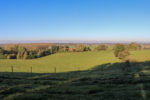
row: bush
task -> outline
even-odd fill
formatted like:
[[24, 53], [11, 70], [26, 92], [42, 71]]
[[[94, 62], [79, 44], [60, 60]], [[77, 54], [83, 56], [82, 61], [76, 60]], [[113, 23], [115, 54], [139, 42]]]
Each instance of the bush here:
[[108, 47], [105, 45], [99, 45], [95, 48], [97, 51], [106, 50], [107, 50]]
[[21, 54], [19, 52], [17, 55], [17, 59], [21, 59]]
[[4, 51], [1, 47], [0, 50], [0, 54], [4, 54]]
[[38, 58], [37, 54], [31, 51], [30, 50], [28, 57], [26, 58], [31, 59]]
[[51, 53], [53, 54], [58, 52], [59, 48], [58, 46], [52, 46], [51, 49]]
[[5, 54], [6, 55], [0, 54], [0, 55], [0, 59], [7, 59], [7, 56], [9, 55]]
[[139, 45], [135, 43], [131, 43], [128, 45], [128, 49], [131, 50], [137, 50], [139, 46], [137, 46]]
[[28, 53], [26, 51], [23, 56], [23, 59], [27, 59], [28, 57]]
[[20, 57], [22, 59], [26, 50], [27, 49], [22, 46], [18, 46], [18, 54]]
[[84, 44], [80, 44], [79, 46], [78, 44], [77, 51], [79, 52], [90, 51], [91, 49], [85, 45]]
[[[118, 56], [118, 54], [126, 49], [124, 45], [122, 44], [116, 44], [115, 48], [114, 49], [114, 53], [117, 58]], [[121, 55], [121, 54], [120, 53], [120, 55]]]
[[65, 52], [66, 51], [66, 47], [64, 46], [59, 46], [59, 52]]
[[16, 55], [15, 54], [11, 54], [7, 56], [7, 59], [16, 59]]
[[126, 60], [124, 59], [130, 55], [131, 54], [127, 51], [129, 50], [125, 50], [123, 51], [118, 53], [118, 58], [122, 60]]
[[38, 57], [42, 57], [43, 55], [43, 51], [39, 50], [37, 54]]

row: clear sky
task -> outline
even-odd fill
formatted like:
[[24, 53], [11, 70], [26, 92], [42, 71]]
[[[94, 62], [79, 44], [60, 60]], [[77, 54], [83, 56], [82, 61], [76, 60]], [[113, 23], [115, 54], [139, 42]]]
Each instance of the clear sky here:
[[36, 40], [41, 39], [39, 40], [50, 39], [73, 39], [102, 40], [131, 40], [137, 39], [142, 40], [150, 40], [150, 0], [0, 0], [0, 40], [26, 40], [30, 39]]

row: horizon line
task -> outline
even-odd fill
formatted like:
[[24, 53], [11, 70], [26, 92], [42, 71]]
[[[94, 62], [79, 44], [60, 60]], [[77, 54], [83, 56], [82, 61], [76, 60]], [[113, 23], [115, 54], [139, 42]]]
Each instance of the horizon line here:
[[22, 43], [20, 44], [25, 43], [129, 43], [133, 42], [140, 43], [150, 43], [150, 39], [149, 41], [145, 40], [146, 41], [138, 40], [133, 40], [135, 41], [131, 40], [91, 40], [93, 39], [89, 40], [80, 40], [78, 39], [74, 40], [60, 39], [46, 40], [40, 39], [42, 40], [34, 40], [28, 39], [30, 40], [0, 40], [0, 44], [15, 44]]

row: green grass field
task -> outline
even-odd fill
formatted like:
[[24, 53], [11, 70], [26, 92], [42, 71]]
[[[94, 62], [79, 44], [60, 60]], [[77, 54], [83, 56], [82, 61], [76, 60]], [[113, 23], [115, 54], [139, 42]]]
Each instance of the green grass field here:
[[[126, 63], [122, 63], [116, 58], [114, 56], [112, 51], [91, 52], [67, 53], [60, 53], [38, 59], [30, 60], [0, 60], [0, 100], [149, 100], [150, 98], [150, 50], [144, 50], [140, 51], [132, 51], [130, 57], [138, 62], [132, 62], [127, 70], [124, 69], [127, 67]], [[35, 73], [25, 73], [30, 71], [30, 66], [32, 66]], [[14, 66], [14, 73], [8, 72], [11, 70], [10, 66], [12, 65]], [[54, 67], [56, 67], [59, 73], [54, 73]], [[79, 70], [80, 67], [80, 72]]]
[[78, 71], [74, 72], [56, 73], [58, 74], [52, 73], [43, 73], [39, 74], [35, 73], [14, 73], [0, 72], [0, 100], [149, 100], [150, 96], [150, 62], [140, 62], [138, 63], [131, 63], [131, 67], [126, 71], [123, 69], [127, 66], [126, 65], [125, 63], [112, 63], [114, 64], [109, 63], [97, 66], [91, 70]]
[[118, 61], [114, 56], [112, 52], [110, 51], [102, 51], [100, 52], [84, 52], [66, 53], [59, 53], [45, 57], [37, 59], [31, 60], [0, 60], [0, 71], [3, 72], [10, 72], [11, 70], [11, 66], [14, 66], [14, 71], [17, 72], [28, 72], [30, 71], [30, 67], [32, 66], [33, 72], [41, 73], [45, 73], [54, 72], [54, 68], [56, 67], [56, 71], [59, 72], [73, 71], [78, 70], [82, 70], [89, 69], [95, 66], [106, 63], [108, 62], [113, 63], [117, 61]]
[[[119, 62], [119, 60], [115, 57], [114, 56], [113, 51], [101, 51], [99, 52], [84, 52], [66, 53], [59, 53], [45, 57], [37, 59], [31, 60], [12, 60], [0, 59], [0, 72], [10, 72], [11, 70], [11, 66], [15, 67], [14, 68], [14, 72], [30, 72], [31, 66], [33, 71], [33, 72], [40, 73], [49, 73], [54, 72], [54, 69], [55, 67], [57, 72], [62, 72], [73, 71], [90, 69], [98, 65], [104, 64], [107, 63], [112, 63]], [[145, 61], [150, 59], [150, 50], [144, 50], [142, 51], [132, 51], [131, 54], [131, 58], [132, 58], [138, 61]]]

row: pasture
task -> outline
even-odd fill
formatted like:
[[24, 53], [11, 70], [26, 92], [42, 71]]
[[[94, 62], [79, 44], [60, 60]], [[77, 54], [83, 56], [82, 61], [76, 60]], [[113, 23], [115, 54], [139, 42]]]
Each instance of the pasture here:
[[117, 58], [115, 58], [112, 51], [101, 51], [99, 52], [77, 52], [63, 53], [59, 53], [45, 57], [39, 58], [40, 59], [24, 60], [8, 60], [6, 59], [2, 60], [1, 58], [0, 63], [0, 71], [3, 72], [10, 72], [11, 70], [11, 66], [15, 67], [14, 68], [14, 72], [30, 72], [30, 67], [32, 67], [33, 71], [33, 72], [40, 73], [47, 73], [54, 72], [54, 68], [56, 68], [56, 71], [59, 72], [75, 71], [78, 70], [84, 70], [92, 68], [95, 66], [102, 64], [108, 63], [113, 63], [118, 61]]
[[0, 72], [0, 100], [148, 100], [149, 97], [150, 99], [150, 69], [150, 62], [140, 62], [138, 63], [131, 63], [131, 66], [128, 71], [126, 71], [122, 70], [127, 66], [123, 63], [109, 63], [100, 65], [90, 70], [78, 71], [70, 72], [56, 73], [58, 74], [52, 73], [46, 73], [48, 74], [43, 73], [39, 74], [35, 73], [22, 73], [16, 72], [14, 73]]
[[[131, 58], [138, 62], [132, 62], [130, 68], [126, 71], [123, 69], [126, 67], [126, 63], [120, 62], [114, 55], [112, 51], [88, 52], [64, 53], [59, 53], [45, 57], [37, 59], [31, 60], [0, 60], [0, 100], [79, 100], [137, 100], [148, 100], [150, 97], [150, 63], [149, 59], [150, 59], [150, 50], [143, 50], [141, 51], [131, 51]], [[12, 64], [14, 67], [14, 72], [10, 73]], [[34, 73], [29, 73], [31, 65]], [[57, 69], [58, 73], [54, 73], [54, 67], [58, 68]]]
[[[14, 72], [30, 72], [31, 67], [32, 67], [32, 71], [36, 73], [53, 73], [56, 67], [56, 71], [59, 72], [65, 72], [72, 71], [85, 70], [90, 69], [98, 65], [99, 65], [107, 63], [112, 63], [119, 62], [119, 60], [115, 57], [114, 56], [113, 51], [100, 51], [98, 52], [77, 52], [63, 53], [59, 53], [52, 55], [36, 59], [28, 60], [14, 60], [0, 59], [0, 72], [10, 72], [11, 70], [11, 66], [15, 67], [14, 68]], [[131, 58], [137, 61], [146, 61], [150, 59], [150, 50], [143, 50], [141, 51], [131, 51], [131, 53], [130, 58]]]

